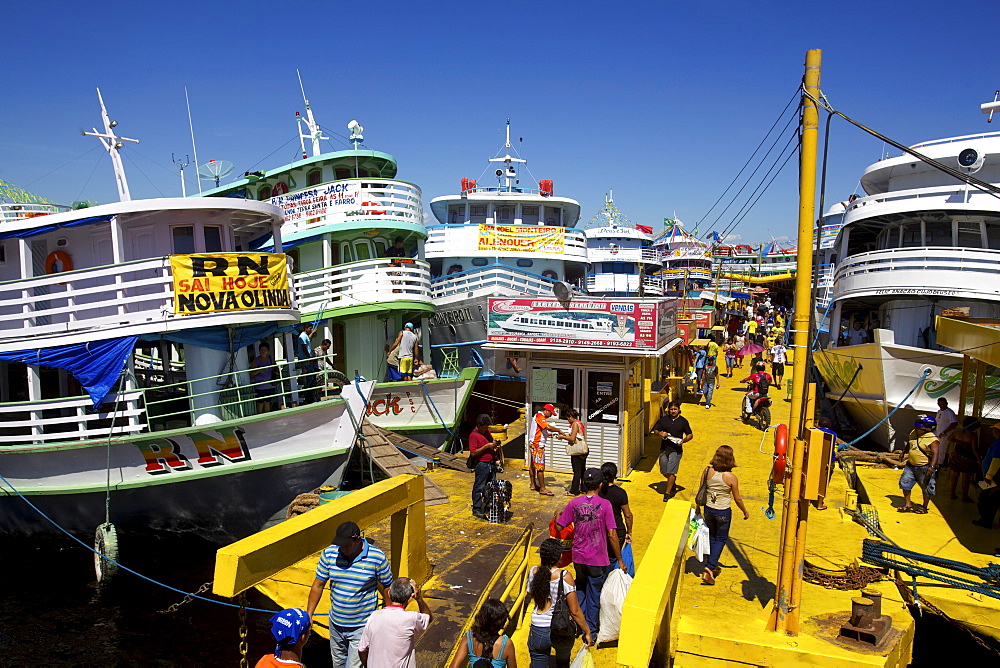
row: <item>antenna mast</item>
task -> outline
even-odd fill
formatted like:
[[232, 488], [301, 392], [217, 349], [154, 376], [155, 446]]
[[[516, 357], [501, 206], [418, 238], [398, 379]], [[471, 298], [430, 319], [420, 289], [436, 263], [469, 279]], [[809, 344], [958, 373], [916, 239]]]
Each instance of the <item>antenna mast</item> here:
[[184, 163], [176, 159], [172, 152], [172, 161], [179, 169], [182, 194], [182, 197], [186, 197], [186, 188], [184, 178], [184, 168], [191, 164], [190, 157], [186, 155]]
[[[300, 143], [303, 159], [308, 157], [305, 145], [305, 140], [309, 139], [311, 143], [312, 156], [321, 155], [320, 140], [329, 139], [329, 137], [323, 136], [320, 127], [315, 121], [310, 105], [305, 93], [300, 72], [297, 68], [297, 74], [305, 106], [306, 114], [305, 119], [296, 111], [296, 120], [299, 126], [300, 138]], [[304, 124], [306, 132], [302, 132]]]
[[493, 158], [488, 161], [492, 163], [504, 163], [507, 167], [497, 170], [497, 175], [498, 179], [502, 179], [504, 183], [504, 189], [509, 192], [517, 178], [517, 172], [512, 163], [517, 163], [526, 164], [526, 160], [519, 158], [513, 158], [509, 151], [512, 147], [510, 141], [510, 119], [508, 118], [506, 122], [506, 138], [505, 147], [508, 151], [503, 158]]
[[114, 134], [113, 128], [117, 126], [118, 122], [109, 119], [99, 87], [97, 92], [101, 108], [102, 117], [104, 125], [104, 132], [100, 134], [95, 127], [92, 132], [83, 132], [85, 136], [97, 137], [108, 152], [111, 158], [120, 200], [130, 202], [131, 198], [119, 150], [123, 147], [123, 142], [139, 143], [139, 140], [121, 137]]
[[[194, 156], [194, 161], [197, 166], [198, 163], [197, 152], [194, 133], [188, 93], [186, 86], [184, 88], [191, 138], [193, 154]], [[201, 180], [198, 178], [198, 186], [199, 194], [203, 193], [202, 192]], [[183, 190], [183, 182], [182, 184], [182, 192]]]

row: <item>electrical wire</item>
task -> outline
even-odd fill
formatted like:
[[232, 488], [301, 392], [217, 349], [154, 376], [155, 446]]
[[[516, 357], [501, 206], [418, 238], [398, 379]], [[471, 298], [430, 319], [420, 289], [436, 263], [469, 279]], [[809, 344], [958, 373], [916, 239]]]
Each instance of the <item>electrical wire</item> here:
[[124, 154], [125, 157], [130, 163], [149, 183], [153, 188], [161, 197], [165, 197], [165, 195], [139, 166], [128, 154]]
[[[786, 105], [754, 151], [744, 164], [740, 171], [734, 178], [715, 202], [696, 224], [696, 227], [702, 223], [737, 182], [769, 137], [795, 100], [799, 98], [799, 90], [797, 87]], [[705, 234], [711, 231], [715, 225], [714, 221]]]
[[276, 153], [284, 148], [290, 143], [294, 141], [299, 137], [294, 136], [293, 137], [264, 157], [249, 167], [248, 169], [244, 170], [246, 172], [251, 171], [260, 164], [272, 156]]
[[76, 199], [81, 199], [84, 193], [97, 168], [101, 163], [100, 157], [99, 158], [88, 176], [82, 187]]
[[91, 149], [73, 158], [67, 162], [36, 178], [24, 184], [25, 189], [33, 184], [65, 167], [79, 159], [87, 155], [100, 148], [100, 145], [94, 145]]
[[[748, 199], [744, 206], [736, 215], [738, 216], [725, 230], [721, 236], [732, 233], [756, 204], [777, 177], [787, 165], [792, 156], [796, 154], [797, 143], [788, 153], [781, 165], [771, 174], [771, 178], [764, 184], [763, 180], [749, 197], [753, 198], [756, 193], [756, 197], [751, 201]], [[783, 152], [790, 146], [792, 142], [798, 138], [797, 134], [793, 134], [782, 150]], [[781, 157], [780, 153], [771, 169], [773, 170], [774, 166]]]

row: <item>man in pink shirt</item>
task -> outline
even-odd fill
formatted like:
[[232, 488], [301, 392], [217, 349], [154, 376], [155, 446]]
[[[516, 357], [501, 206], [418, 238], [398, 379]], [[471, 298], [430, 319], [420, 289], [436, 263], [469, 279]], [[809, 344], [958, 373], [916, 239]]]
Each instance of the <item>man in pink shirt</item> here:
[[[389, 602], [384, 609], [372, 613], [365, 626], [358, 647], [359, 654], [366, 668], [416, 668], [415, 649], [416, 635], [427, 630], [432, 618], [432, 614], [415, 581], [408, 578], [397, 578], [388, 589]], [[416, 601], [420, 612], [408, 611], [404, 608], [412, 601]]]
[[556, 520], [556, 529], [558, 533], [570, 524], [574, 524], [574, 531], [572, 555], [576, 577], [577, 598], [591, 632], [595, 638], [599, 627], [600, 599], [604, 582], [609, 571], [610, 561], [607, 548], [610, 541], [619, 568], [627, 570], [621, 555], [612, 504], [597, 494], [604, 479], [601, 469], [589, 468], [584, 472], [582, 481], [583, 495], [573, 498]]

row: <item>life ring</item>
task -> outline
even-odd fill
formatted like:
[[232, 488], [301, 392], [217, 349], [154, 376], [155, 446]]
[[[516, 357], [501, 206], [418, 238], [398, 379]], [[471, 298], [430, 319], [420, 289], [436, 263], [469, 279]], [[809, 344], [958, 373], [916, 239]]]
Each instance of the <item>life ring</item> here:
[[283, 182], [278, 182], [273, 188], [272, 192], [272, 196], [278, 196], [286, 194], [289, 192], [289, 188], [287, 184]]
[[775, 429], [774, 462], [772, 468], [772, 480], [777, 485], [784, 484], [787, 461], [787, 426], [784, 424], [778, 424]]
[[[383, 215], [387, 214], [387, 210], [382, 210], [366, 209], [365, 213], [372, 215]], [[380, 202], [362, 202], [362, 207], [370, 207], [383, 206]]]
[[72, 271], [73, 267], [72, 259], [66, 251], [56, 250], [48, 254], [45, 261], [45, 270], [46, 274], [62, 273]]

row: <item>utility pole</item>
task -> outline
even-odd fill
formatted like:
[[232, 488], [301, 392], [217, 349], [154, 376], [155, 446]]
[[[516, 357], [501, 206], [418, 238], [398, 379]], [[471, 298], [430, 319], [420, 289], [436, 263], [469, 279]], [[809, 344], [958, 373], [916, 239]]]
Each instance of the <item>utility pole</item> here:
[[798, 634], [800, 616], [802, 569], [808, 514], [808, 502], [801, 499], [806, 445], [803, 433], [811, 308], [811, 285], [813, 257], [811, 252], [815, 215], [816, 165], [819, 119], [816, 101], [821, 97], [820, 82], [821, 49], [807, 51], [803, 87], [802, 143], [799, 192], [798, 248], [807, 250], [797, 254], [797, 266], [793, 336], [793, 360], [791, 413], [788, 433], [790, 474], [786, 476], [776, 594], [768, 625], [769, 630], [794, 636]]

